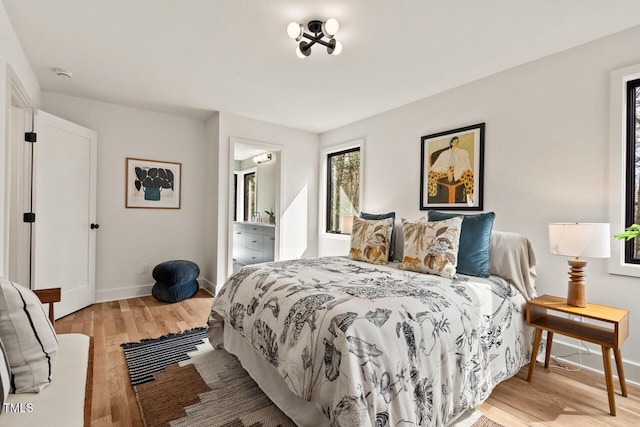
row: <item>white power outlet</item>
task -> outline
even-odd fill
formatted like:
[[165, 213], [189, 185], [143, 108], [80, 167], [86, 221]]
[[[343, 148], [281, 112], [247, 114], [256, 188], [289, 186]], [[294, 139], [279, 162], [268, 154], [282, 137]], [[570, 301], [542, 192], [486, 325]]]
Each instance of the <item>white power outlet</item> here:
[[148, 274], [149, 272], [149, 264], [147, 263], [142, 263], [141, 266], [141, 274]]

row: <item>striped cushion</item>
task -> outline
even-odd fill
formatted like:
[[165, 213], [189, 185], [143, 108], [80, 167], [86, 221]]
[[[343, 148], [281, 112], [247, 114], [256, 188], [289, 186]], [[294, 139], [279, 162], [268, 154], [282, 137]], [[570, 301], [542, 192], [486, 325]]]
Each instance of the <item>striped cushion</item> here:
[[33, 292], [4, 278], [0, 278], [0, 337], [5, 347], [11, 370], [11, 387], [15, 393], [38, 392], [50, 383], [58, 351], [58, 342], [55, 332], [39, 299]]
[[0, 411], [1, 413], [4, 408], [4, 404], [7, 400], [7, 397], [9, 393], [11, 388], [10, 373], [10, 369], [8, 357], [1, 339], [0, 341], [0, 398], [1, 402]]

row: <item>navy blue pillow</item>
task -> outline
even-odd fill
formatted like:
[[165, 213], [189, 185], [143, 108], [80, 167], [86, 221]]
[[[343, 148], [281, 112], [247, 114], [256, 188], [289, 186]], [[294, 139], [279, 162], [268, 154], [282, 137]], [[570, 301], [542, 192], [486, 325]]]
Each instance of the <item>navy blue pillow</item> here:
[[360, 214], [360, 218], [367, 220], [382, 220], [386, 219], [391, 218], [393, 223], [392, 228], [392, 232], [391, 234], [388, 260], [393, 261], [394, 250], [395, 246], [395, 212], [391, 212], [384, 214], [373, 214], [362, 212]]
[[458, 255], [457, 273], [481, 277], [488, 277], [490, 274], [490, 260], [489, 256], [490, 238], [493, 224], [496, 214], [492, 212], [481, 214], [466, 215], [453, 213], [446, 213], [435, 211], [428, 211], [428, 217], [429, 221], [438, 221], [447, 219], [458, 216], [462, 216], [463, 220], [461, 230]]

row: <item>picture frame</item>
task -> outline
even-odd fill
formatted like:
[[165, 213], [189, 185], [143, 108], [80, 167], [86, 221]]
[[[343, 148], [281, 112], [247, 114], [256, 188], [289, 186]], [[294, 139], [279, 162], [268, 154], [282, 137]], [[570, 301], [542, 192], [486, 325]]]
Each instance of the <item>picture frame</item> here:
[[444, 210], [479, 211], [483, 210], [484, 143], [485, 122], [429, 135], [421, 137], [420, 203], [420, 210], [427, 210], [431, 209]]
[[125, 208], [181, 209], [181, 163], [133, 158], [126, 157], [126, 185]]

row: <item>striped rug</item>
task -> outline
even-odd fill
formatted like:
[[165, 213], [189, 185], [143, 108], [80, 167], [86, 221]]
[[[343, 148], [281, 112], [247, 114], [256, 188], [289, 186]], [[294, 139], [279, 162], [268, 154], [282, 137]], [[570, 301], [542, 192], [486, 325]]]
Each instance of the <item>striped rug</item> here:
[[128, 366], [131, 382], [133, 386], [139, 385], [152, 381], [157, 373], [164, 371], [165, 366], [189, 359], [187, 353], [196, 351], [198, 345], [203, 343], [206, 338], [206, 328], [201, 327], [175, 334], [171, 334], [154, 339], [146, 339], [138, 343], [128, 343], [120, 344], [123, 348], [126, 361]]

